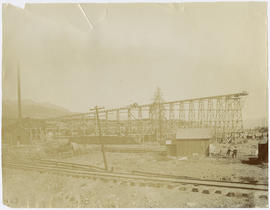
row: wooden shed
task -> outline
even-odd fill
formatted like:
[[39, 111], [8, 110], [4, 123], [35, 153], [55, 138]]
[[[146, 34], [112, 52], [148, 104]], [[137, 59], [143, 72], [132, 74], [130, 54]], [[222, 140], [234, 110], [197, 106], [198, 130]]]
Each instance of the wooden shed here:
[[181, 129], [178, 129], [176, 134], [176, 138], [174, 140], [168, 141], [166, 142], [170, 155], [177, 156], [190, 156], [194, 155], [203, 156], [208, 156], [209, 152], [209, 149], [210, 141], [213, 136], [212, 131], [211, 129], [201, 128], [185, 128]]
[[30, 137], [28, 133], [26, 131], [23, 126], [17, 123], [13, 124], [8, 126], [9, 127], [2, 128], [2, 143], [5, 144], [15, 144], [13, 145], [20, 144], [30, 144]]
[[268, 138], [267, 136], [265, 137], [260, 141], [259, 140], [258, 147], [258, 159], [263, 162], [267, 163], [268, 161]]

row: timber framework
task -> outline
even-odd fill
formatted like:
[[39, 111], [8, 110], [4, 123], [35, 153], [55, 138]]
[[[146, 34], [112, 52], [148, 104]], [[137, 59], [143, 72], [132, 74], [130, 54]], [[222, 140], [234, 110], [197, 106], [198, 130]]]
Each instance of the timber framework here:
[[[242, 109], [242, 99], [249, 94], [244, 91], [240, 93], [238, 93], [198, 98], [140, 105], [136, 103], [125, 107], [110, 109], [104, 109], [99, 112], [102, 135], [117, 136], [135, 136], [139, 137], [148, 136], [153, 136], [158, 140], [163, 140], [175, 136], [177, 128], [209, 128], [213, 129], [216, 139], [233, 139], [241, 134], [243, 130]], [[95, 111], [91, 111], [84, 113], [54, 118], [44, 120], [52, 126], [41, 129], [33, 128], [27, 128], [31, 136], [42, 135], [47, 135], [49, 131], [55, 136], [91, 136], [99, 134]]]

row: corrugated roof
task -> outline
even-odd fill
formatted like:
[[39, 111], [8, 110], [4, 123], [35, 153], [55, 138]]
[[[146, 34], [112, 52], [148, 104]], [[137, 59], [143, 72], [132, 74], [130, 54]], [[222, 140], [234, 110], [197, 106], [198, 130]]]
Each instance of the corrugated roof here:
[[212, 138], [213, 134], [213, 130], [212, 129], [204, 128], [181, 128], [183, 129], [178, 129], [176, 133], [176, 138], [177, 140], [186, 139], [208, 139]]

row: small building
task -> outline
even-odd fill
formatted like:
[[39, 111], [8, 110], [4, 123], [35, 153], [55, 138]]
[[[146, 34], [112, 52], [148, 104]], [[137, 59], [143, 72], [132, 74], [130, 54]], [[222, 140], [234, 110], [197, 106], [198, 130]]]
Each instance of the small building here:
[[2, 140], [3, 144], [14, 144], [12, 145], [21, 144], [30, 144], [30, 137], [28, 133], [26, 131], [23, 126], [18, 123], [14, 123], [16, 124], [9, 125], [8, 127], [2, 128]]
[[267, 137], [263, 138], [263, 139], [259, 141], [258, 146], [258, 159], [263, 162], [268, 162], [268, 137]]
[[177, 156], [191, 156], [195, 155], [202, 156], [208, 156], [209, 154], [209, 149], [210, 141], [213, 137], [213, 133], [211, 129], [203, 128], [181, 128], [183, 129], [178, 129], [176, 133], [176, 138], [173, 140], [166, 141], [166, 144], [168, 148], [169, 152], [170, 155]]
[[[40, 120], [35, 120], [27, 118], [25, 118], [20, 122], [16, 121], [11, 123], [8, 123], [4, 122], [2, 126], [2, 143], [5, 144], [14, 144], [12, 145], [21, 144], [31, 144], [33, 139], [34, 140], [39, 139], [38, 134], [40, 129], [45, 127], [45, 124]], [[33, 131], [32, 136], [29, 131], [32, 129]]]

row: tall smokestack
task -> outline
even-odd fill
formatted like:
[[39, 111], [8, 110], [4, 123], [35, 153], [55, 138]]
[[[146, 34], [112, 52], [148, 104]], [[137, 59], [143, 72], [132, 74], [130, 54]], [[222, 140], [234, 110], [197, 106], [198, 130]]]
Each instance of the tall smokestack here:
[[18, 100], [18, 120], [21, 121], [22, 117], [21, 102], [21, 95], [20, 80], [20, 72], [19, 65], [18, 63], [17, 72], [17, 84]]

